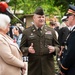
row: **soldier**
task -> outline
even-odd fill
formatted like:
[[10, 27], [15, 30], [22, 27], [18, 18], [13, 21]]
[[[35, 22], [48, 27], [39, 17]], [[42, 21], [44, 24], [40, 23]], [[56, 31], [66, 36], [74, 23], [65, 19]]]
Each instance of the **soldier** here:
[[55, 32], [52, 28], [46, 26], [45, 23], [45, 17], [43, 9], [40, 7], [36, 9], [33, 16], [33, 21], [34, 19], [33, 25], [26, 29], [25, 30], [23, 33], [23, 34], [20, 47], [23, 54], [23, 55], [27, 55], [29, 57], [28, 68], [28, 75], [55, 75], [54, 65], [54, 61], [53, 56], [56, 52], [57, 51], [59, 50], [59, 46]]
[[71, 26], [71, 30], [72, 30], [70, 34], [68, 36], [66, 40], [66, 44], [65, 47], [66, 53], [65, 51], [64, 57], [62, 61], [60, 70], [61, 70], [60, 74], [63, 75], [75, 75], [75, 6], [71, 5], [69, 5], [69, 8], [67, 14], [69, 14], [68, 20], [69, 22], [69, 26]]

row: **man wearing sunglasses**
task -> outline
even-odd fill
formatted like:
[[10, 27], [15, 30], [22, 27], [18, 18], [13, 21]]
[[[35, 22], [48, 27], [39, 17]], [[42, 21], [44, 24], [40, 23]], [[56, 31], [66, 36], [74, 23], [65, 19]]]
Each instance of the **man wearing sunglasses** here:
[[61, 63], [61, 67], [60, 70], [61, 70], [60, 74], [63, 75], [75, 75], [75, 6], [71, 5], [69, 5], [69, 8], [67, 12], [68, 17], [69, 25], [71, 28], [71, 32], [68, 36], [65, 42], [65, 47], [66, 53], [64, 55], [63, 59]]

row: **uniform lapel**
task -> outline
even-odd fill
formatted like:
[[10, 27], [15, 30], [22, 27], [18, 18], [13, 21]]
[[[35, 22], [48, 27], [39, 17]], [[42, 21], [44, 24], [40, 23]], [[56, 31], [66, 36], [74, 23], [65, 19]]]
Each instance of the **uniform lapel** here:
[[41, 36], [43, 36], [47, 30], [45, 26], [44, 26], [42, 30], [42, 32]]
[[32, 33], [36, 34], [37, 36], [41, 36], [40, 35], [37, 28], [33, 25], [32, 28]]
[[45, 33], [46, 31], [46, 29], [43, 28], [41, 34], [42, 37]]
[[72, 30], [72, 32], [75, 31], [75, 26]]
[[37, 28], [33, 25], [32, 28], [32, 32], [38, 36], [42, 36], [44, 35], [47, 30], [45, 26], [41, 29], [41, 35], [39, 33]]
[[72, 32], [71, 30], [66, 39], [67, 40], [69, 38], [73, 31], [74, 33], [75, 29], [75, 26], [72, 30]]

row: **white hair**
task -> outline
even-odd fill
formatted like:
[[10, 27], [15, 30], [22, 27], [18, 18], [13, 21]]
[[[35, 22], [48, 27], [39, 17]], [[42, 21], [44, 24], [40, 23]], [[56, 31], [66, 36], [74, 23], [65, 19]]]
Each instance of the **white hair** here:
[[5, 30], [8, 25], [8, 23], [9, 25], [11, 20], [10, 17], [8, 15], [4, 14], [0, 14], [0, 29]]

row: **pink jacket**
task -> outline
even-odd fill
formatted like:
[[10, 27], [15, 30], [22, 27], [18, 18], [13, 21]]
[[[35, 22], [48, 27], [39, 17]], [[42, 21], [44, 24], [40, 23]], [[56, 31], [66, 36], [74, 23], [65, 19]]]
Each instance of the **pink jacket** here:
[[0, 34], [0, 75], [21, 75], [21, 67], [25, 66], [24, 65], [23, 60], [22, 62], [21, 51], [19, 49], [17, 44], [13, 42], [13, 40], [9, 37], [4, 36]]

